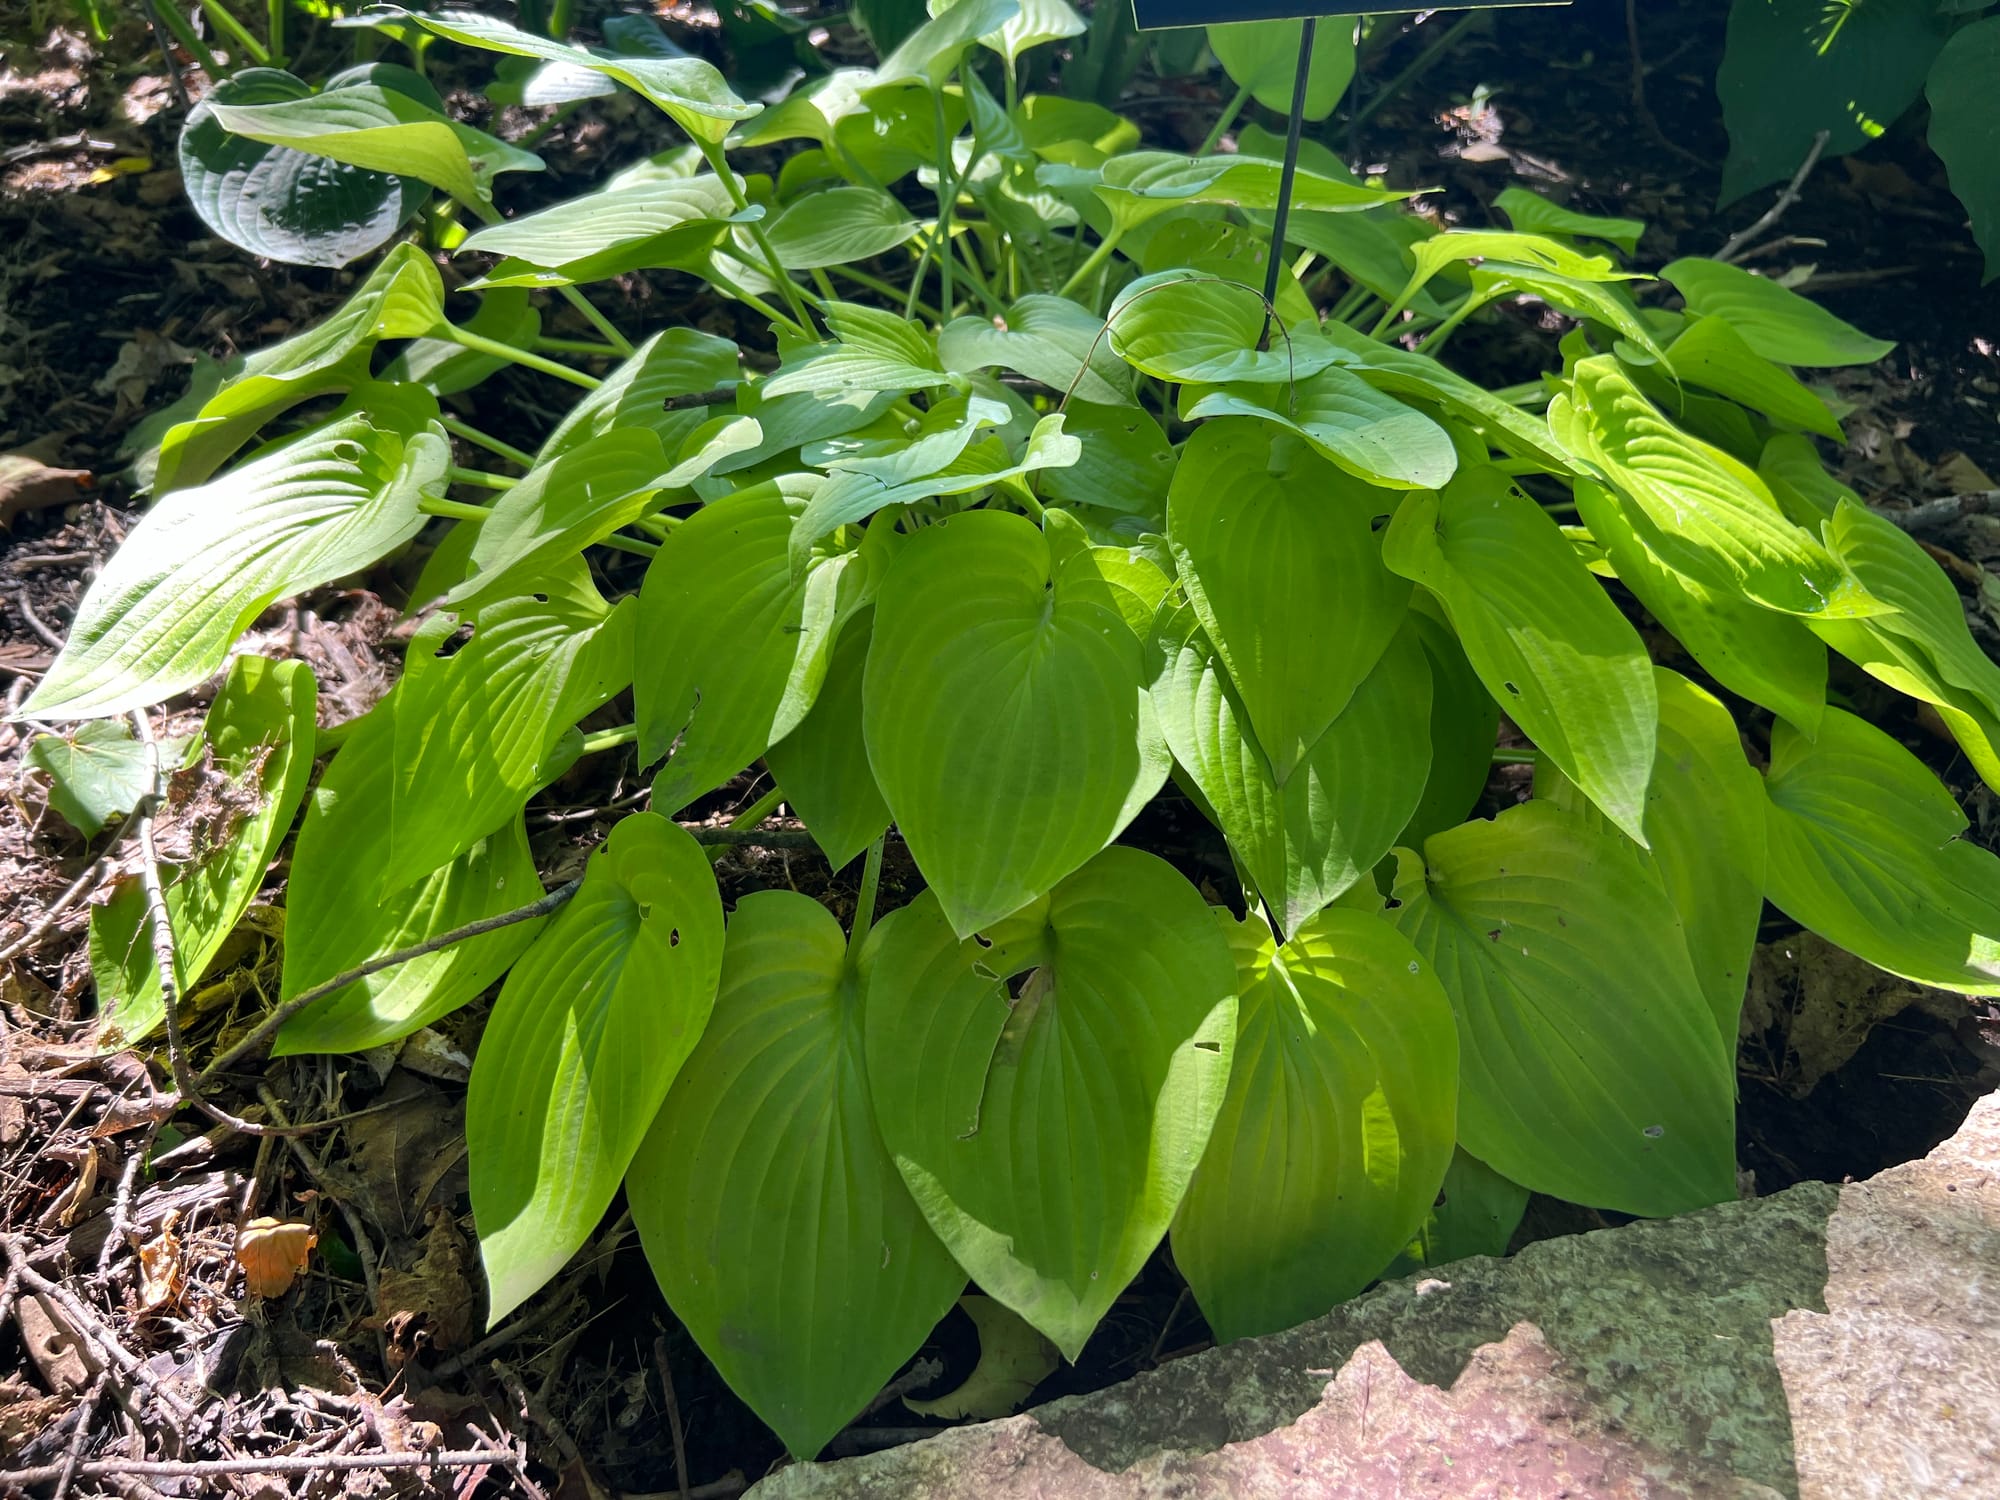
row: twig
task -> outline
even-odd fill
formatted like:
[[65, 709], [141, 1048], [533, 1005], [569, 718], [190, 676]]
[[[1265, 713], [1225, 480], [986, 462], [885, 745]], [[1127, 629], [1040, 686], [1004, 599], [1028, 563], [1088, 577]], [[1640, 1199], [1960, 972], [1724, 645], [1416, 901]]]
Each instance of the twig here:
[[158, 1128], [156, 1124], [146, 1132], [143, 1140], [129, 1152], [111, 1205], [109, 1226], [97, 1260], [97, 1272], [100, 1277], [107, 1276], [117, 1250], [130, 1233], [130, 1207], [139, 1172]]
[[[105, 1460], [78, 1464], [75, 1477], [81, 1480], [109, 1479], [117, 1476], [186, 1479], [258, 1474], [303, 1475], [434, 1468], [463, 1468], [492, 1465], [518, 1471], [525, 1460], [505, 1448], [469, 1450], [419, 1451], [362, 1455], [295, 1455], [183, 1461], [165, 1460]], [[0, 1483], [21, 1488], [58, 1478], [63, 1465], [52, 1464], [24, 1470], [0, 1471]]]
[[738, 392], [734, 385], [701, 392], [667, 397], [663, 404], [663, 410], [670, 412], [690, 409], [732, 404], [736, 400]]
[[1799, 199], [1801, 187], [1816, 165], [1829, 139], [1829, 130], [1821, 129], [1815, 135], [1810, 149], [1796, 172], [1771, 207], [1753, 223], [1729, 238], [1712, 258], [1720, 262], [1729, 263], [1739, 257], [1746, 247], [1775, 225], [1785, 212]]
[[369, 960], [301, 993], [273, 1010], [259, 1025], [205, 1068], [197, 1081], [206, 1084], [272, 1038], [293, 1016], [360, 979], [466, 940], [549, 914], [566, 904], [581, 887], [581, 879], [572, 881], [524, 907], [469, 923], [416, 945]]
[[726, 827], [696, 827], [687, 829], [697, 844], [708, 846], [754, 847], [776, 850], [809, 849], [818, 847], [808, 830], [777, 830], [737, 829]]
[[943, 1375], [946, 1367], [941, 1360], [920, 1357], [901, 1375], [892, 1380], [872, 1399], [855, 1420], [862, 1421], [911, 1392], [929, 1384]]
[[1913, 534], [1936, 530], [1965, 515], [1989, 513], [2000, 508], [2000, 489], [1962, 493], [1923, 502], [1905, 509], [1874, 508], [1874, 513]]
[[516, 1372], [502, 1361], [495, 1359], [489, 1367], [500, 1380], [524, 1418], [542, 1429], [552, 1441], [565, 1466], [575, 1466], [582, 1475], [587, 1493], [593, 1497], [603, 1496], [605, 1492], [584, 1460], [567, 1428], [534, 1396], [530, 1394]]
[[53, 1500], [65, 1500], [74, 1481], [90, 1428], [112, 1372], [107, 1364], [98, 1374], [76, 1410], [76, 1426], [53, 1491]]
[[689, 1500], [690, 1488], [686, 1459], [684, 1430], [671, 1371], [670, 1352], [664, 1334], [656, 1334], [653, 1341], [655, 1361], [661, 1379], [674, 1457], [679, 1500]]
[[173, 96], [177, 107], [184, 111], [191, 107], [191, 99], [178, 62], [174, 54], [174, 45], [158, 13], [153, 0], [141, 0], [141, 5], [156, 44], [161, 52], [167, 70]]
[[1691, 162], [1706, 164], [1701, 157], [1667, 136], [1651, 109], [1646, 96], [1645, 79], [1648, 69], [1644, 59], [1638, 22], [1637, 0], [1625, 0], [1625, 15], [1631, 74], [1630, 97], [1634, 115], [1655, 143]]
[[104, 852], [48, 907], [34, 925], [20, 938], [0, 951], [0, 962], [5, 962], [32, 950], [52, 931], [61, 917], [78, 899], [92, 891], [113, 864], [116, 851], [137, 825], [137, 813], [128, 817]]
[[[269, 1085], [259, 1085], [258, 1096], [283, 1129], [287, 1144], [303, 1165], [319, 1190], [334, 1202], [355, 1241], [354, 1249], [363, 1269], [364, 1283], [372, 1308], [380, 1311], [378, 1266], [373, 1247], [356, 1209], [327, 1183], [323, 1162], [299, 1136], [304, 1133], [301, 1128], [291, 1127]], [[383, 1344], [383, 1332], [377, 1329], [378, 1346]]]
[[25, 621], [42, 640], [59, 652], [64, 648], [64, 641], [62, 636], [39, 617], [29, 602], [25, 589], [16, 591], [15, 602]]

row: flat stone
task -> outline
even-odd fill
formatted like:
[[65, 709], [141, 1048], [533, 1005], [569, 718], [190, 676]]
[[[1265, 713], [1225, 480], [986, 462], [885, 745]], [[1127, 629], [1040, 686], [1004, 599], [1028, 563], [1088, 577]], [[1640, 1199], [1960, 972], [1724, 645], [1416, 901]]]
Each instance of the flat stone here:
[[1182, 1359], [1112, 1388], [884, 1453], [782, 1470], [751, 1491], [758, 1500], [1028, 1500], [1204, 1500], [1208, 1497], [1511, 1497], [2000, 1496], [2000, 1095], [1981, 1102], [1959, 1134], [1926, 1159], [1844, 1187], [1811, 1183], [1768, 1197], [1532, 1245], [1508, 1260], [1473, 1259], [1380, 1287], [1304, 1327]]

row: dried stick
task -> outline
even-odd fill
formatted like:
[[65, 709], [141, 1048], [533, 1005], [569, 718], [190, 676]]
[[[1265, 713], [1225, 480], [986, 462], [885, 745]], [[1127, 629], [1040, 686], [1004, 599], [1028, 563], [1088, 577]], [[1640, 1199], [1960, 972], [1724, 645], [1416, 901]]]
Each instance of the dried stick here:
[[656, 1334], [653, 1341], [653, 1349], [657, 1368], [660, 1374], [674, 1455], [679, 1500], [689, 1500], [690, 1488], [686, 1458], [684, 1429], [671, 1370], [670, 1352], [664, 1335]]
[[[355, 1252], [362, 1265], [365, 1285], [371, 1307], [380, 1310], [378, 1267], [372, 1244], [356, 1209], [342, 1196], [331, 1191], [325, 1177], [324, 1166], [316, 1154], [298, 1137], [304, 1133], [304, 1128], [290, 1126], [269, 1085], [260, 1085], [258, 1089], [260, 1100], [284, 1129], [286, 1143], [304, 1166], [317, 1188], [334, 1202], [355, 1241]], [[383, 1344], [384, 1333], [377, 1329], [377, 1345]]]
[[1815, 134], [1812, 145], [1802, 163], [1770, 209], [1750, 225], [1729, 238], [1712, 258], [1720, 262], [1729, 263], [1738, 258], [1749, 245], [1768, 231], [1799, 198], [1802, 185], [1815, 167], [1829, 139], [1829, 131], [1822, 129]]
[[99, 1373], [77, 1408], [75, 1429], [54, 1488], [53, 1500], [65, 1500], [74, 1481], [88, 1434], [111, 1373], [108, 1364]]
[[146, 1132], [142, 1141], [129, 1152], [116, 1189], [110, 1213], [110, 1222], [105, 1239], [99, 1250], [97, 1272], [100, 1277], [106, 1276], [118, 1248], [129, 1233], [131, 1203], [139, 1172], [157, 1131], [157, 1124]]
[[[518, 1472], [525, 1460], [506, 1449], [420, 1451], [363, 1455], [295, 1455], [187, 1461], [159, 1460], [105, 1460], [78, 1464], [74, 1477], [83, 1480], [102, 1480], [120, 1477], [187, 1479], [259, 1474], [302, 1475], [438, 1468], [462, 1468], [492, 1465]], [[0, 1472], [0, 1484], [21, 1488], [58, 1478], [63, 1465], [51, 1464], [29, 1469]]]
[[5, 962], [32, 950], [52, 931], [60, 917], [79, 899], [92, 891], [114, 862], [115, 852], [137, 825], [137, 814], [128, 817], [104, 852], [95, 860], [62, 892], [37, 921], [23, 936], [0, 951], [0, 962]]

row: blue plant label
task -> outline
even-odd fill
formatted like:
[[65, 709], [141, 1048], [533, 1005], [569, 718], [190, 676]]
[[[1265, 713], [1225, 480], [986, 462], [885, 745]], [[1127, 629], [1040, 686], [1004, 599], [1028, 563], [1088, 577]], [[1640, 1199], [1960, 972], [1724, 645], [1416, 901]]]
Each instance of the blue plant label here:
[[1546, 4], [1567, 4], [1570, 0], [1428, 0], [1422, 4], [1396, 0], [1133, 0], [1136, 23], [1141, 30], [1148, 30], [1270, 20], [1284, 20], [1383, 13], [1509, 7]]

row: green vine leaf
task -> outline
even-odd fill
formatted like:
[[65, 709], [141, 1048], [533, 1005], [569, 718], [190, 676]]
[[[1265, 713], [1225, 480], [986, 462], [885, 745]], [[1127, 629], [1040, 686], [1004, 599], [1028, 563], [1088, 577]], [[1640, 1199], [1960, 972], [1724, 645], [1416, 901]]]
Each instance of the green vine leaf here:
[[883, 1139], [932, 1228], [981, 1287], [1077, 1359], [1092, 1330], [1164, 1236], [1222, 1103], [1236, 1035], [1235, 971], [1221, 930], [1195, 890], [1162, 860], [1129, 848], [1108, 849], [1025, 910], [974, 938], [958, 939], [933, 891], [885, 919], [871, 935], [865, 1019], [867, 1064]]
[[509, 975], [477, 1051], [467, 1099], [466, 1134], [471, 1196], [490, 1293], [488, 1324], [496, 1324], [548, 1281], [595, 1230], [683, 1063], [703, 1033], [716, 997], [725, 942], [721, 902], [709, 861], [688, 834], [655, 813], [636, 813], [623, 819], [587, 866], [581, 890], [547, 925]]
[[1392, 925], [1372, 913], [1336, 908], [1319, 913], [1280, 948], [1261, 919], [1223, 920], [1237, 968], [1237, 1041], [1225, 1100], [1207, 1149], [1173, 1224], [1173, 1254], [1219, 1342], [1279, 1331], [1321, 1315], [1377, 1278], [1425, 1223], [1452, 1159], [1458, 1086], [1458, 1042], [1451, 1004], [1427, 963]]

